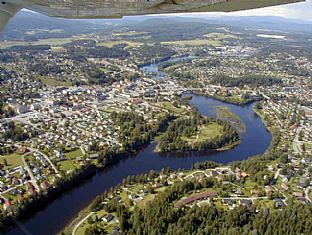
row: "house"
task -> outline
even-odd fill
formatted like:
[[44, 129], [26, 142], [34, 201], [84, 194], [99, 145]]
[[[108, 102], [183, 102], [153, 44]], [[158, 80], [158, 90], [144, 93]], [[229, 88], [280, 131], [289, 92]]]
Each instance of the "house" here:
[[277, 198], [274, 199], [275, 203], [275, 207], [279, 209], [280, 208], [284, 207], [285, 205], [285, 203], [281, 200], [283, 199]]
[[10, 200], [7, 200], [4, 204], [3, 208], [5, 209], [3, 210], [6, 210], [10, 208], [13, 204], [14, 203]]
[[103, 217], [103, 221], [107, 222], [107, 223], [111, 221], [112, 219], [113, 221], [114, 216], [111, 214], [107, 214], [107, 215]]
[[119, 229], [116, 225], [112, 230], [112, 234], [115, 235], [119, 234]]
[[44, 181], [40, 183], [40, 187], [43, 189], [47, 189], [49, 185], [48, 184], [46, 181]]
[[245, 178], [249, 176], [249, 174], [245, 172], [241, 172], [240, 175], [241, 177]]
[[285, 182], [284, 181], [281, 185], [282, 188], [287, 191], [288, 189], [289, 191], [289, 185]]
[[293, 192], [293, 196], [300, 198], [304, 197], [304, 193], [302, 192]]
[[235, 209], [233, 208], [237, 205], [236, 204], [235, 200], [231, 199], [224, 199], [222, 200], [223, 204], [227, 205], [229, 208], [230, 209]]
[[201, 200], [213, 197], [215, 197], [219, 194], [215, 191], [212, 191], [208, 192], [204, 192], [192, 195], [189, 197], [182, 199], [175, 204], [175, 208], [179, 208], [186, 205], [193, 203], [194, 201]]
[[306, 178], [300, 178], [299, 182], [297, 184], [298, 188], [302, 189], [307, 187], [308, 183], [308, 179]]
[[240, 206], [241, 205], [248, 207], [248, 208], [252, 206], [252, 200], [246, 199], [242, 199], [238, 202], [240, 202]]

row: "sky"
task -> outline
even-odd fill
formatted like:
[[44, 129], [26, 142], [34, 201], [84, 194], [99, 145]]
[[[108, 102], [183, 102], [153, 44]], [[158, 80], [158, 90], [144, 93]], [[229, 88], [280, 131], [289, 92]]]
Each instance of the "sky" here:
[[[290, 19], [296, 19], [308, 21], [312, 21], [312, 0], [308, 0], [305, 2], [303, 2], [285, 5], [280, 6], [270, 7], [259, 9], [249, 10], [236, 12], [228, 13], [207, 13], [207, 15], [224, 15], [245, 16], [278, 16]], [[193, 16], [196, 14], [188, 14]]]

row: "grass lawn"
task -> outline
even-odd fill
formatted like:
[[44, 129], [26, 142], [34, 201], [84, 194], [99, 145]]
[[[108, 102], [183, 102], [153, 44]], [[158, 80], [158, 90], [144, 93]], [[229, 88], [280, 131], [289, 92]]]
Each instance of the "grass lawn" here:
[[5, 171], [7, 169], [13, 168], [18, 166], [23, 165], [21, 155], [19, 155], [15, 153], [8, 155], [0, 156], [0, 163], [3, 164], [4, 159], [6, 159], [8, 166], [6, 166], [4, 167]]
[[75, 41], [76, 40], [87, 39], [89, 39], [84, 37], [78, 38], [80, 37], [74, 38], [68, 37], [70, 38], [55, 38], [41, 39], [37, 41], [30, 42], [18, 41], [9, 41], [1, 42], [0, 47], [0, 49], [8, 48], [14, 46], [28, 46], [43, 45], [47, 45], [56, 46], [61, 45]]
[[122, 191], [120, 195], [120, 196], [122, 200], [126, 205], [128, 207], [132, 206], [130, 205], [130, 201], [128, 195], [129, 194], [125, 191]]
[[66, 153], [65, 155], [67, 159], [74, 159], [78, 157], [82, 157], [83, 155], [80, 149], [76, 149], [76, 150]]
[[221, 33], [213, 32], [215, 33], [211, 33], [204, 35], [206, 37], [214, 40], [229, 39], [238, 39], [238, 37], [232, 34], [228, 33]]
[[177, 114], [181, 114], [186, 110], [182, 107], [178, 107], [174, 106], [171, 102], [163, 102], [161, 105], [161, 106], [169, 111], [170, 111]]
[[221, 42], [215, 40], [201, 39], [196, 39], [194, 40], [187, 40], [175, 41], [161, 42], [161, 44], [166, 45], [170, 45], [187, 46], [212, 46], [216, 47], [218, 46], [222, 46]]
[[124, 40], [119, 40], [117, 41], [110, 41], [97, 43], [97, 46], [102, 46], [111, 48], [111, 47], [122, 44], [127, 44], [129, 48], [130, 47], [136, 47], [144, 45], [144, 44], [140, 42], [136, 42]]
[[69, 170], [71, 170], [75, 168], [75, 165], [72, 160], [64, 160], [66, 161], [61, 161], [57, 163], [57, 166], [59, 166], [59, 168], [61, 171], [65, 171], [65, 172]]
[[49, 77], [42, 77], [44, 76], [40, 77], [40, 80], [46, 85], [55, 87], [58, 86], [72, 86], [71, 82], [67, 81], [64, 81]]
[[305, 143], [305, 146], [307, 150], [311, 150], [312, 148], [312, 143]]
[[136, 205], [140, 208], [144, 208], [147, 204], [149, 202], [153, 200], [155, 200], [153, 199], [157, 196], [154, 194], [148, 194], [148, 195], [144, 197], [145, 198]]
[[197, 135], [195, 135], [190, 138], [189, 138], [182, 136], [181, 139], [183, 140], [191, 143], [196, 142], [200, 142], [212, 139], [222, 134], [223, 127], [220, 125], [216, 123], [210, 123], [207, 125], [202, 127], [199, 131], [198, 137], [197, 139]]
[[119, 36], [128, 36], [141, 35], [145, 35], [150, 33], [146, 32], [139, 32], [133, 31], [129, 31], [127, 32], [113, 33], [113, 35], [118, 37]]

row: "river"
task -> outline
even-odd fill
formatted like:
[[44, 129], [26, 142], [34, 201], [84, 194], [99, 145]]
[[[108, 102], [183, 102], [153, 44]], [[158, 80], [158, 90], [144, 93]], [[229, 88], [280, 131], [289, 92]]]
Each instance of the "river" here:
[[[239, 116], [246, 126], [246, 130], [241, 137], [241, 143], [232, 149], [222, 152], [207, 152], [177, 153], [172, 153], [160, 154], [153, 151], [157, 143], [152, 143], [147, 147], [136, 155], [128, 158], [113, 166], [101, 171], [78, 186], [69, 191], [64, 193], [39, 211], [20, 223], [33, 235], [50, 235], [58, 233], [65, 226], [84, 208], [98, 195], [122, 182], [123, 179], [130, 175], [140, 174], [153, 170], [158, 170], [169, 167], [174, 170], [181, 168], [188, 169], [195, 163], [201, 161], [213, 161], [224, 164], [239, 160], [247, 159], [248, 157], [263, 153], [269, 146], [272, 138], [259, 117], [253, 111], [253, 104], [242, 106], [234, 105], [197, 95], [192, 95], [194, 99], [190, 100], [190, 104], [195, 107], [204, 115], [209, 116], [215, 116], [215, 106], [227, 106], [231, 111]], [[7, 234], [12, 235], [20, 235], [24, 234], [19, 228], [15, 227], [10, 230]]]
[[[240, 144], [233, 149], [223, 152], [206, 152], [182, 154], [180, 153], [174, 153], [160, 154], [153, 151], [157, 143], [152, 143], [137, 155], [128, 158], [115, 165], [97, 173], [97, 174], [80, 185], [65, 193], [52, 202], [25, 221], [21, 221], [26, 228], [34, 235], [39, 235], [43, 234], [48, 235], [57, 233], [82, 209], [97, 195], [102, 193], [103, 191], [121, 183], [122, 179], [130, 175], [145, 173], [151, 170], [158, 170], [168, 167], [175, 170], [181, 168], [188, 169], [193, 164], [200, 161], [214, 161], [220, 163], [226, 164], [233, 161], [246, 159], [251, 156], [263, 153], [269, 147], [271, 140], [271, 136], [260, 119], [253, 111], [253, 104], [249, 104], [244, 106], [237, 106], [201, 96], [193, 95], [193, 99], [189, 103], [198, 109], [203, 115], [215, 116], [215, 106], [225, 106], [240, 117], [246, 126], [246, 130], [242, 135], [242, 140]], [[7, 233], [13, 235], [24, 234], [19, 228], [14, 228]]]

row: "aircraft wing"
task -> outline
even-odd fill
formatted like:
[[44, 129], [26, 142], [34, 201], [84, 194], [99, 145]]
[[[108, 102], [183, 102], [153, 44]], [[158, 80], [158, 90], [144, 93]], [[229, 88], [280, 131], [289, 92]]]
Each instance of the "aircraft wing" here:
[[227, 12], [252, 9], [284, 4], [305, 1], [303, 0], [0, 0], [0, 30], [1, 32], [8, 22], [10, 18], [14, 16], [18, 11], [24, 8], [48, 15], [48, 16], [68, 18], [120, 18], [124, 16], [151, 14], [176, 13], [193, 12]]

